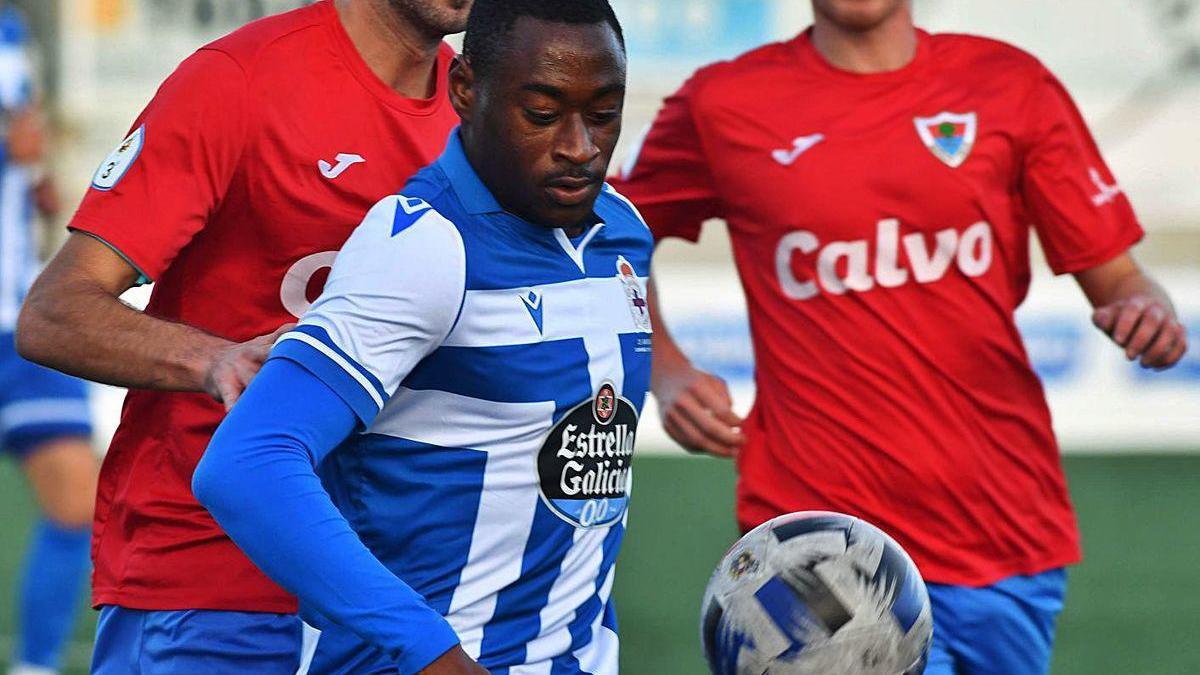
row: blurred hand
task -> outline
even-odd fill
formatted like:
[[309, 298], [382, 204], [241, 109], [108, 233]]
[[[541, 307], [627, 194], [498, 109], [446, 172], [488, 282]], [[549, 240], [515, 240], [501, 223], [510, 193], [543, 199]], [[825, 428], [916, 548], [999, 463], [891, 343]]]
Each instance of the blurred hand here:
[[683, 361], [672, 365], [655, 363], [652, 389], [659, 404], [662, 423], [669, 436], [689, 451], [725, 457], [735, 457], [745, 440], [740, 428], [744, 421], [733, 412], [730, 393], [724, 381]]
[[39, 164], [44, 158], [46, 153], [46, 133], [45, 122], [41, 114], [36, 109], [30, 108], [14, 113], [10, 119], [7, 143], [11, 161], [18, 164], [27, 165]]
[[61, 212], [61, 200], [56, 181], [51, 176], [45, 176], [34, 188], [34, 203], [39, 213], [47, 218], [53, 218]]
[[1144, 368], [1166, 369], [1178, 363], [1187, 351], [1187, 329], [1176, 319], [1174, 311], [1169, 304], [1148, 294], [1138, 294], [1096, 309], [1093, 315], [1093, 323], [1123, 349], [1128, 360], [1140, 359], [1140, 363]]
[[272, 347], [279, 337], [294, 328], [296, 324], [292, 323], [282, 326], [271, 334], [258, 337], [243, 343], [229, 345], [215, 355], [209, 366], [205, 380], [205, 390], [218, 401], [223, 403], [226, 410], [230, 410], [265, 362]]
[[419, 675], [489, 675], [488, 671], [471, 659], [459, 646], [448, 652], [422, 671]]

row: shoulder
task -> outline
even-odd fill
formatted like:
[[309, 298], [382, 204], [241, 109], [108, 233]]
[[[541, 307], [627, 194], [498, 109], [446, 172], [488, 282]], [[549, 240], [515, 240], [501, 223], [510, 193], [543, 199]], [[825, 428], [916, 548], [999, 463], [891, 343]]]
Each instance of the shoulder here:
[[321, 13], [327, 9], [318, 4], [266, 17], [250, 23], [202, 47], [199, 52], [216, 52], [224, 55], [248, 72], [257, 68], [265, 61], [286, 60], [290, 52], [289, 48], [300, 42], [313, 39], [326, 25]]
[[986, 75], [998, 75], [1018, 79], [1044, 75], [1048, 72], [1045, 66], [1032, 54], [1010, 43], [977, 35], [954, 33], [930, 34], [931, 45], [934, 56], [939, 62], [956, 64]]
[[611, 185], [606, 183], [602, 192], [597, 201], [595, 208], [596, 212], [605, 222], [605, 226], [609, 231], [628, 237], [640, 246], [653, 250], [654, 246], [654, 240], [649, 228], [644, 219], [634, 204]]
[[386, 197], [377, 203], [368, 213], [359, 227], [352, 236], [346, 250], [353, 250], [358, 254], [372, 256], [391, 256], [398, 248], [428, 256], [430, 260], [442, 260], [448, 263], [463, 257], [465, 248], [458, 226], [424, 198], [401, 193]]
[[796, 66], [795, 43], [796, 38], [790, 41], [772, 43], [761, 46], [732, 59], [713, 63], [703, 67], [696, 71], [685, 86], [699, 103], [714, 97], [725, 99], [731, 96], [744, 95], [746, 90], [774, 77], [782, 71], [793, 73]]

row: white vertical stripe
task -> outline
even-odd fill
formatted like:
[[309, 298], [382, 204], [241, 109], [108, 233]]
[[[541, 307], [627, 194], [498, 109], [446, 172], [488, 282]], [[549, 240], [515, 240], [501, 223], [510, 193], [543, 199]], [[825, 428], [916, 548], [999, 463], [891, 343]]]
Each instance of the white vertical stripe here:
[[494, 615], [498, 591], [520, 578], [524, 549], [529, 538], [539, 498], [533, 452], [553, 421], [554, 403], [497, 403], [436, 391], [414, 391], [401, 388], [371, 428], [371, 433], [396, 436], [444, 447], [468, 447], [488, 452], [478, 513], [466, 562], [451, 600], [448, 621], [459, 636], [465, 651], [474, 658], [479, 658], [484, 628]]
[[15, 328], [24, 282], [28, 273], [28, 267], [32, 254], [28, 249], [27, 239], [30, 233], [31, 223], [26, 222], [24, 208], [30, 188], [27, 169], [10, 164], [3, 168], [3, 177], [0, 181], [0, 330], [8, 332]]
[[307, 624], [302, 622], [302, 632], [301, 655], [299, 668], [296, 675], [308, 675], [314, 659], [318, 643], [321, 635], [321, 631]]
[[595, 593], [597, 579], [603, 556], [603, 543], [611, 527], [592, 529], [577, 529], [572, 547], [563, 560], [560, 571], [549, 592], [546, 605], [540, 612], [540, 636], [527, 644], [526, 661], [534, 663], [552, 659], [568, 652], [571, 644], [570, 624], [576, 616], [576, 610]]
[[[610, 629], [602, 625], [605, 613], [603, 609], [595, 620], [591, 643], [574, 653], [582, 670], [593, 675], [617, 675], [619, 659], [619, 644], [617, 635]], [[602, 607], [607, 606], [615, 577], [615, 564], [610, 569], [604, 582], [599, 591], [599, 597]]]

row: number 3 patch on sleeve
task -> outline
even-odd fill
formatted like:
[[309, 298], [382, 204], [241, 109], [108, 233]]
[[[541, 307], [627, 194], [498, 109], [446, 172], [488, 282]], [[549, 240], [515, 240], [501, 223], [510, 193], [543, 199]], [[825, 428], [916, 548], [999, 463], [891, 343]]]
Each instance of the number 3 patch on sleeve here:
[[108, 156], [97, 170], [93, 178], [92, 187], [101, 191], [110, 191], [118, 184], [141, 154], [145, 140], [145, 125], [142, 125], [127, 138]]

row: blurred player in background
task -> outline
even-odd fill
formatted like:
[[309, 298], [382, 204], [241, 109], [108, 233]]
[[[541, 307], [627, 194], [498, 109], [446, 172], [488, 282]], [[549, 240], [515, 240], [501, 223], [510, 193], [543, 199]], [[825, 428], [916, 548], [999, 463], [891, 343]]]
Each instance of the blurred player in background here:
[[7, 2], [0, 2], [0, 109], [6, 141], [0, 154], [0, 447], [20, 461], [42, 513], [26, 553], [16, 607], [17, 642], [12, 659], [11, 675], [37, 675], [57, 672], [68, 639], [74, 627], [81, 587], [87, 575], [89, 543], [99, 461], [91, 445], [91, 425], [86, 383], [22, 360], [14, 347], [14, 331], [22, 299], [39, 266], [34, 211], [53, 217], [60, 210], [53, 182], [43, 172], [48, 140], [41, 109], [34, 95], [32, 68], [27, 54], [29, 35], [22, 15]]
[[451, 74], [450, 95], [463, 123], [439, 160], [373, 209], [339, 255], [325, 292], [295, 330], [282, 337], [262, 371], [216, 433], [195, 475], [195, 494], [254, 561], [302, 599], [302, 614], [322, 629], [309, 670], [312, 675], [376, 673], [486, 673], [545, 673], [615, 675], [618, 669], [616, 626], [609, 594], [624, 524], [637, 417], [649, 387], [650, 327], [644, 286], [654, 242], [630, 204], [603, 183], [621, 129], [626, 63], [622, 30], [607, 0], [475, 0], [461, 57]]
[[[373, 203], [438, 155], [457, 119], [445, 93], [453, 51], [441, 38], [464, 28], [470, 0], [329, 0], [254, 23], [195, 52], [167, 79], [121, 145], [101, 164], [72, 224], [72, 235], [29, 293], [18, 333], [18, 347], [31, 359], [72, 374], [132, 389], [101, 474], [94, 539], [94, 604], [102, 608], [93, 667], [99, 673], [295, 672], [301, 631], [294, 598], [270, 581], [230, 541], [190, 493], [193, 470], [217, 425], [264, 359], [278, 329], [302, 315], [319, 289], [336, 252]], [[131, 286], [152, 281], [156, 284], [145, 314], [135, 311], [117, 299]]]
[[909, 0], [814, 0], [815, 25], [800, 36], [703, 69], [667, 101], [626, 178], [617, 185], [641, 208], [656, 236], [696, 240], [705, 219], [723, 217], [729, 224], [736, 262], [747, 294], [756, 359], [757, 402], [745, 422], [735, 417], [723, 382], [693, 367], [659, 322], [655, 343], [654, 386], [669, 434], [688, 449], [738, 458], [738, 519], [746, 530], [779, 514], [815, 508], [846, 512], [874, 522], [901, 541], [931, 584], [936, 631], [931, 673], [1027, 675], [1046, 672], [1066, 582], [1064, 567], [1080, 560], [1079, 539], [1044, 395], [1013, 320], [1030, 282], [1030, 224], [1054, 272], [1074, 275], [1095, 308], [1094, 323], [1147, 369], [1176, 364], [1186, 350], [1186, 336], [1165, 293], [1141, 271], [1128, 251], [1144, 234], [1065, 89], [1035, 58], [1000, 42], [962, 35], [931, 35], [914, 28]]

